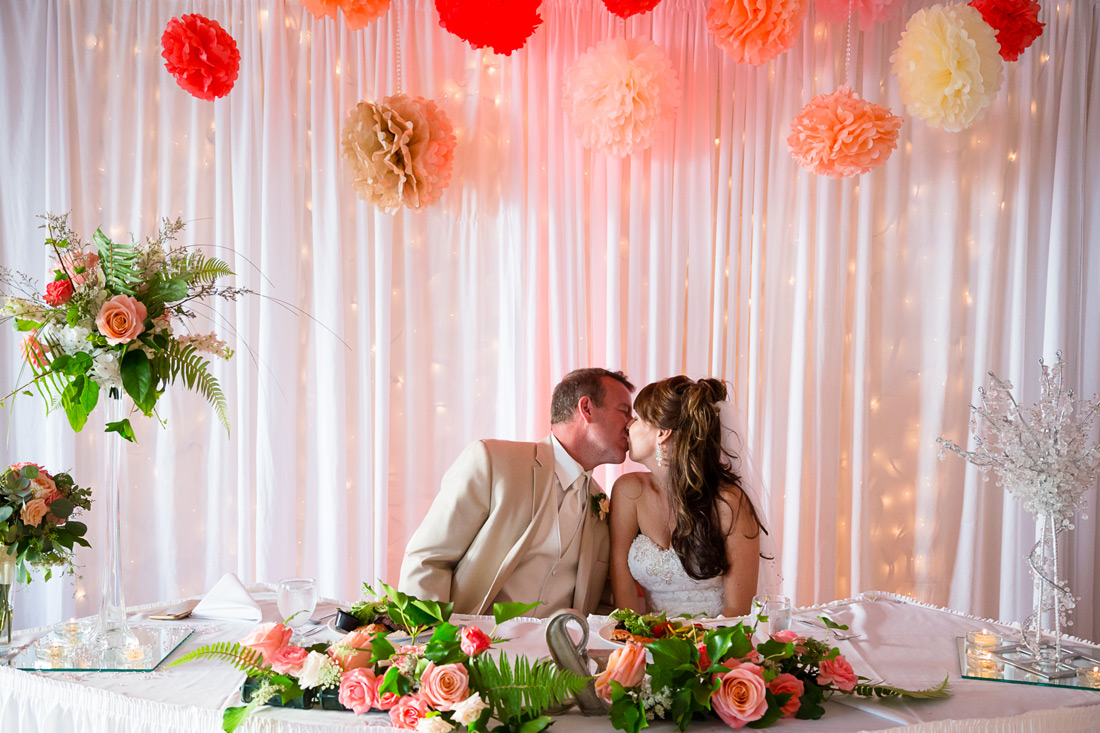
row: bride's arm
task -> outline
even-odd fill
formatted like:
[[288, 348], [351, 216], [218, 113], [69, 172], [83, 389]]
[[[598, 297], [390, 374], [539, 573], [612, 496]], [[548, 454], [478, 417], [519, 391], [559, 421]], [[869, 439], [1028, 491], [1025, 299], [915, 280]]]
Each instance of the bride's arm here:
[[610, 570], [612, 591], [616, 608], [629, 608], [641, 613], [645, 613], [644, 600], [638, 596], [636, 582], [630, 571], [627, 558], [631, 544], [639, 532], [636, 501], [641, 495], [640, 487], [637, 481], [627, 474], [620, 477], [614, 484], [611, 495], [610, 520]]
[[722, 528], [731, 527], [726, 539], [726, 549], [730, 569], [724, 577], [724, 616], [743, 616], [751, 612], [751, 602], [756, 590], [760, 561], [760, 530], [755, 523], [747, 499], [739, 489], [733, 488], [726, 495], [730, 504], [718, 502]]

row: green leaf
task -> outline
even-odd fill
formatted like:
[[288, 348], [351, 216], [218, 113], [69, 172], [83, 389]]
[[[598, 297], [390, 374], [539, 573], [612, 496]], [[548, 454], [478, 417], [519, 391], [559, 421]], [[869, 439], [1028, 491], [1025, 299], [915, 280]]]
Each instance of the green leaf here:
[[395, 652], [394, 646], [383, 635], [377, 635], [372, 638], [371, 645], [372, 657], [368, 664], [374, 664], [380, 661], [390, 659]]
[[640, 700], [629, 694], [619, 682], [611, 680], [612, 702], [609, 711], [610, 720], [614, 728], [629, 733], [638, 733], [643, 728], [648, 726], [643, 705]]
[[42, 324], [38, 322], [26, 319], [15, 318], [15, 329], [20, 332], [31, 331], [39, 328]]
[[521, 616], [541, 604], [538, 602], [529, 603], [513, 602], [508, 603], [497, 603], [493, 604], [493, 612], [495, 624], [499, 625], [514, 618]]
[[60, 519], [67, 519], [71, 514], [74, 508], [74, 504], [68, 499], [61, 497], [54, 500], [49, 506], [50, 512]]
[[123, 420], [115, 422], [107, 422], [105, 432], [113, 432], [117, 433], [126, 440], [132, 443], [137, 443], [136, 438], [128, 418], [124, 418]]
[[100, 265], [104, 272], [107, 288], [113, 292], [134, 296], [136, 287], [141, 284], [141, 276], [135, 268], [138, 253], [132, 244], [114, 243], [102, 233], [101, 229], [97, 229], [93, 236], [93, 240], [97, 248], [100, 258]]
[[120, 369], [124, 389], [134, 401], [135, 405], [146, 415], [151, 414], [156, 401], [156, 392], [154, 388], [151, 364], [143, 351], [139, 350], [129, 351], [124, 355]]
[[[79, 538], [86, 534], [87, 530], [87, 526], [83, 523], [78, 521], [70, 520], [65, 524], [65, 528], [74, 538]], [[54, 508], [51, 504], [51, 510]]]
[[252, 705], [229, 707], [223, 712], [223, 719], [222, 728], [225, 733], [232, 733], [244, 722], [254, 709]]
[[846, 625], [842, 625], [835, 622], [823, 615], [817, 617], [822, 621], [826, 628], [830, 629], [839, 630], [847, 630], [850, 628]]
[[379, 695], [389, 692], [399, 696], [403, 696], [411, 690], [411, 684], [408, 679], [403, 676], [396, 667], [391, 666], [386, 672], [378, 689]]
[[80, 432], [86, 423], [89, 412], [84, 406], [84, 392], [86, 388], [90, 389], [94, 386], [98, 394], [98, 385], [94, 382], [81, 375], [72, 380], [65, 388], [61, 397], [61, 402], [71, 427], [76, 432]]
[[157, 356], [154, 372], [166, 383], [172, 383], [178, 378], [182, 379], [187, 389], [197, 391], [211, 404], [227, 432], [229, 432], [228, 405], [218, 382], [208, 371], [209, 362], [197, 355], [194, 345], [183, 345], [172, 339], [163, 353]]
[[93, 362], [91, 355], [85, 352], [79, 352], [73, 355], [64, 354], [53, 360], [50, 364], [51, 371], [68, 375], [73, 376], [85, 375], [92, 366]]
[[518, 733], [538, 733], [544, 730], [552, 724], [553, 720], [550, 716], [543, 716], [523, 722], [518, 729]]
[[2, 504], [4, 505], [0, 505], [0, 522], [4, 522], [11, 517], [14, 511], [13, 506], [6, 504]]
[[176, 278], [164, 280], [157, 276], [150, 283], [145, 295], [147, 307], [150, 302], [159, 303], [170, 303], [182, 300], [188, 296], [188, 289], [186, 281], [181, 278]]

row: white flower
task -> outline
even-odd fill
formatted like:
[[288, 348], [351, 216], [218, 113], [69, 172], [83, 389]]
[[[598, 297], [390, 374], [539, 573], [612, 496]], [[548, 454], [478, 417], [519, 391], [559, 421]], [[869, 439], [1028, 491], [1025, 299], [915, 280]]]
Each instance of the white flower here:
[[95, 350], [91, 353], [93, 357], [92, 378], [103, 388], [109, 389], [113, 388], [122, 390], [122, 383], [120, 369], [120, 362], [115, 351]]
[[[304, 689], [327, 686], [331, 678], [333, 670], [331, 669], [335, 664], [331, 658], [324, 654], [312, 650], [306, 658], [299, 674], [299, 685]], [[337, 665], [337, 678], [339, 669]]]
[[418, 723], [416, 729], [417, 733], [447, 733], [455, 728], [440, 716], [422, 717]]
[[87, 339], [91, 332], [89, 329], [79, 326], [66, 326], [54, 332], [64, 353], [72, 354], [79, 352], [91, 352], [93, 348]]
[[479, 693], [475, 693], [465, 700], [455, 705], [452, 710], [452, 714], [455, 721], [463, 725], [468, 725], [477, 720], [483, 710], [489, 706], [481, 700]]

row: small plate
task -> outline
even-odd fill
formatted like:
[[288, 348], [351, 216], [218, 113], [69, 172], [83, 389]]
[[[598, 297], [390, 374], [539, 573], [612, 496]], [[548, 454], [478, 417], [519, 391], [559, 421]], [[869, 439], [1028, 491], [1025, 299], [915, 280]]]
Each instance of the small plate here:
[[[407, 633], [400, 631], [394, 631], [386, 636], [387, 640], [395, 646], [411, 643], [412, 639]], [[338, 637], [342, 637], [349, 633], [335, 626], [335, 617], [327, 623], [327, 629]]]

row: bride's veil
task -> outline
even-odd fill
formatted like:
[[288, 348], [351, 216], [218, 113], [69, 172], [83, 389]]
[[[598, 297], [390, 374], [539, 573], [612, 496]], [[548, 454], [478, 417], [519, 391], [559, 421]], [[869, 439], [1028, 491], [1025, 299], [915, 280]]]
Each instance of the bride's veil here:
[[760, 537], [760, 563], [757, 587], [757, 593], [777, 594], [781, 592], [782, 576], [779, 554], [779, 544], [773, 532], [769, 517], [769, 502], [751, 445], [746, 438], [746, 422], [739, 408], [728, 399], [718, 404], [718, 410], [723, 432], [722, 447], [732, 458], [732, 467], [741, 479], [741, 488], [751, 502], [763, 527]]

